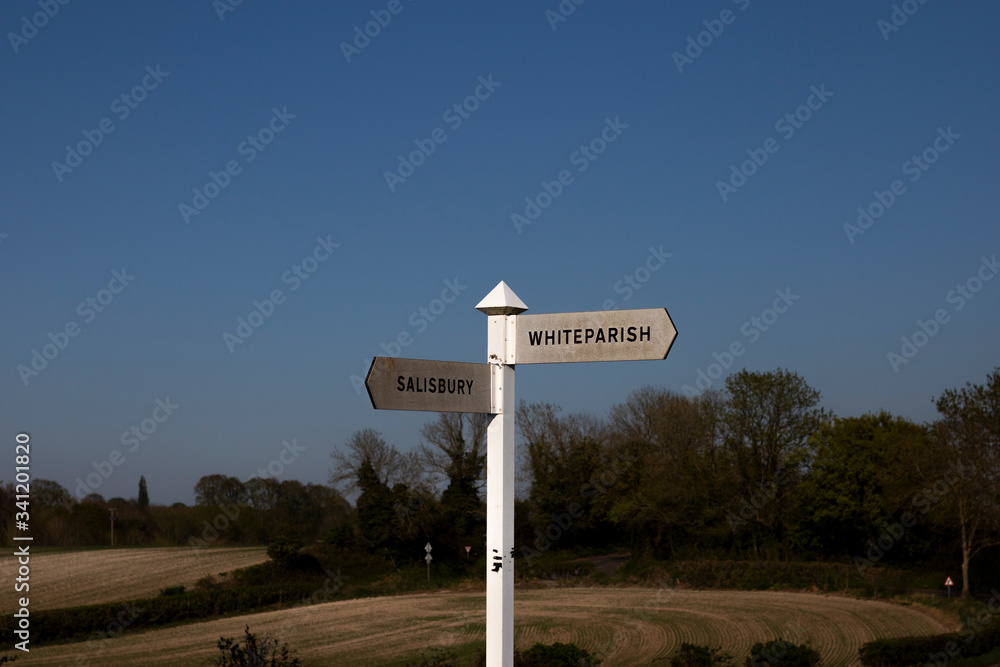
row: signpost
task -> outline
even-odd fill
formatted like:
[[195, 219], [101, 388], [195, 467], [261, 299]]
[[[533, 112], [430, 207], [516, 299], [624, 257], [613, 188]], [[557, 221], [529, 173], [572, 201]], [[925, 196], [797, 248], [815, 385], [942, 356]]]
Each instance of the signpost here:
[[945, 585], [947, 588], [948, 592], [948, 596], [950, 599], [951, 587], [954, 585], [952, 580], [950, 576], [949, 575], [946, 579]]
[[373, 408], [385, 409], [445, 412], [491, 413], [491, 373], [489, 364], [483, 364], [407, 359], [388, 357], [375, 357], [372, 362], [365, 383]]
[[[365, 383], [374, 408], [491, 414], [487, 432], [487, 582], [486, 667], [513, 667], [514, 443], [515, 428], [514, 373], [516, 364], [664, 359], [678, 334], [665, 308], [654, 309], [522, 315], [528, 308], [502, 281], [475, 308], [488, 315], [487, 364], [479, 364], [377, 357], [373, 361]], [[431, 544], [425, 547], [429, 581]]]
[[657, 309], [524, 315], [516, 319], [516, 364], [659, 359], [665, 358], [676, 336], [676, 330], [665, 309]]

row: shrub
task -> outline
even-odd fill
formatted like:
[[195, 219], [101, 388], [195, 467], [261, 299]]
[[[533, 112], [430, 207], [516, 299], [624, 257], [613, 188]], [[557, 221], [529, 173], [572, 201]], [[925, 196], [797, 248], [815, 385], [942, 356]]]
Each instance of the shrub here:
[[963, 658], [971, 658], [989, 653], [1000, 644], [1000, 626], [984, 628], [978, 632], [968, 627], [959, 632], [931, 636], [873, 640], [863, 645], [859, 650], [860, 662], [866, 667], [906, 667], [910, 665], [923, 665], [927, 663], [929, 656], [941, 656], [945, 660], [950, 660], [957, 655]]
[[746, 658], [745, 667], [816, 667], [820, 662], [820, 657], [817, 651], [805, 645], [797, 645], [780, 639], [764, 643], [757, 643], [751, 649], [751, 656]]
[[279, 645], [278, 640], [266, 634], [261, 640], [245, 626], [245, 643], [242, 647], [232, 638], [220, 638], [216, 645], [222, 655], [212, 660], [212, 664], [223, 667], [298, 667], [302, 664], [300, 660], [292, 655], [287, 645]]
[[182, 585], [178, 586], [168, 587], [160, 590], [160, 596], [164, 597], [169, 596], [180, 595], [184, 594], [185, 590], [185, 586]]
[[721, 648], [714, 648], [686, 643], [682, 643], [680, 649], [671, 656], [670, 661], [671, 667], [713, 667], [730, 664], [732, 656], [721, 652]]
[[296, 536], [283, 533], [279, 533], [273, 537], [267, 547], [266, 553], [271, 559], [280, 564], [287, 564], [291, 562], [299, 552], [303, 545], [300, 539]]
[[[536, 644], [526, 651], [514, 651], [513, 661], [514, 667], [599, 667], [601, 659], [578, 647], [574, 644], [557, 643], [550, 645]], [[479, 649], [473, 662], [473, 667], [486, 667], [486, 654], [484, 649]]]

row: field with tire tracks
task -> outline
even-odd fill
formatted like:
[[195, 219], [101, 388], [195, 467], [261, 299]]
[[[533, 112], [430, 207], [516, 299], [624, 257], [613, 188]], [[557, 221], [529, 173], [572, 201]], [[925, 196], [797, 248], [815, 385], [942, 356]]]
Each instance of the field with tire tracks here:
[[[517, 590], [515, 606], [515, 644], [525, 648], [536, 642], [573, 642], [605, 657], [604, 667], [647, 665], [671, 653], [682, 641], [720, 646], [741, 662], [753, 643], [779, 637], [808, 643], [821, 652], [824, 666], [857, 665], [857, 649], [865, 642], [878, 637], [935, 634], [953, 629], [934, 613], [921, 607], [804, 593], [597, 587]], [[141, 665], [203, 665], [218, 652], [214, 646], [220, 636], [241, 638], [245, 624], [255, 633], [272, 633], [297, 650], [305, 665], [404, 665], [428, 647], [447, 647], [467, 657], [484, 641], [485, 593], [465, 590], [334, 602], [140, 632], [127, 632], [113, 640], [38, 648], [31, 650], [30, 665], [69, 665], [84, 657], [88, 664]]]

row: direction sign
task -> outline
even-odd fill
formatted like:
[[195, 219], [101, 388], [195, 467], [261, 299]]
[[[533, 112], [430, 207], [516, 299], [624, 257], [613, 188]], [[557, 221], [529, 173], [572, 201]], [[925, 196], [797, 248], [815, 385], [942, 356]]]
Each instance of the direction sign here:
[[425, 546], [425, 552], [429, 553], [428, 554], [432, 551], [432, 547], [430, 543], [428, 542]]
[[381, 409], [476, 413], [491, 413], [491, 373], [489, 364], [482, 364], [408, 359], [389, 357], [375, 357], [368, 372], [365, 385], [374, 408]]
[[664, 359], [678, 334], [665, 308], [652, 309], [539, 314], [521, 314], [516, 316], [516, 339], [515, 364]]

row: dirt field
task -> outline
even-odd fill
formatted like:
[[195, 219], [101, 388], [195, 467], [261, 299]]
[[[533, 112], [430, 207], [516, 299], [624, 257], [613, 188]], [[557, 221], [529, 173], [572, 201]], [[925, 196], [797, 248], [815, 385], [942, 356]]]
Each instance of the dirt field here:
[[[85, 551], [31, 555], [30, 609], [37, 610], [157, 596], [161, 588], [179, 585], [190, 587], [203, 576], [212, 575], [267, 561], [264, 547], [200, 549], [183, 547]], [[3, 595], [3, 610], [13, 609], [13, 596]], [[4, 558], [4, 571], [17, 564], [13, 558]], [[4, 581], [13, 581], [14, 574], [5, 572]]]
[[[918, 607], [811, 594], [774, 592], [690, 591], [616, 588], [518, 590], [515, 605], [516, 645], [526, 648], [536, 642], [573, 642], [606, 657], [605, 667], [646, 665], [670, 653], [684, 641], [721, 646], [741, 661], [754, 642], [779, 637], [809, 643], [822, 653], [824, 666], [857, 664], [857, 648], [872, 638], [939, 633], [952, 629]], [[423, 649], [435, 646], [450, 647], [464, 654], [484, 640], [485, 596], [474, 592], [445, 592], [441, 593], [344, 601], [207, 622], [142, 633], [128, 633], [114, 640], [33, 649], [26, 665], [112, 664], [117, 665], [202, 665], [218, 651], [213, 647], [220, 636], [241, 637], [245, 623], [255, 632], [279, 635], [293, 647], [306, 665], [403, 665]]]

